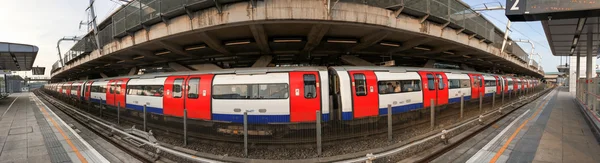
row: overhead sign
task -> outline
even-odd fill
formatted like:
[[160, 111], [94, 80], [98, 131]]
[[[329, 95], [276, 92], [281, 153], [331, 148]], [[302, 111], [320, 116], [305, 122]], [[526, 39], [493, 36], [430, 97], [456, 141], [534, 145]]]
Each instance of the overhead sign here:
[[600, 16], [600, 0], [506, 0], [505, 12], [507, 17], [512, 21], [535, 21], [539, 20], [562, 19], [590, 17]]
[[0, 70], [0, 74], [10, 74], [13, 73], [9, 70]]

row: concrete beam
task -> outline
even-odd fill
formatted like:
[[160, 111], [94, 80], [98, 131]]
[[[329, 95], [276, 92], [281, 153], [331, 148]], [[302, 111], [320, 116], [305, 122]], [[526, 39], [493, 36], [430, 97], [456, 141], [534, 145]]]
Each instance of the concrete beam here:
[[267, 67], [271, 62], [273, 58], [272, 56], [268, 55], [264, 55], [262, 56], [258, 59], [256, 61], [252, 66], [253, 67]]
[[266, 33], [262, 24], [254, 24], [249, 26], [255, 40], [257, 44], [263, 53], [268, 54], [272, 53], [271, 52], [268, 41], [268, 37]]
[[342, 55], [341, 58], [342, 62], [343, 62], [350, 65], [355, 66], [376, 66], [376, 65], [372, 63], [365, 60], [359, 58], [355, 56], [347, 55]]
[[195, 56], [191, 54], [184, 50], [184, 48], [182, 46], [169, 42], [162, 40], [161, 41], [157, 41], [157, 43], [158, 43], [164, 47], [166, 49], [178, 55], [186, 56], [191, 57], [195, 57]]
[[135, 49], [131, 48], [133, 49], [127, 49], [129, 50], [126, 52], [130, 52], [138, 55], [144, 56], [146, 58], [150, 58], [160, 60], [166, 60], [170, 59], [168, 57], [158, 56], [156, 55], [152, 52], [144, 50]]
[[99, 73], [102, 78], [108, 78], [108, 76], [102, 72]]
[[140, 64], [145, 62], [143, 62], [135, 60], [131, 59], [133, 58], [126, 57], [115, 55], [108, 55], [107, 57], [119, 60], [126, 61], [124, 62], [137, 63], [135, 64], [139, 63]]
[[424, 55], [436, 54], [440, 53], [450, 50], [454, 49], [459, 48], [459, 46], [453, 45], [446, 45], [448, 46], [443, 46], [435, 48], [430, 51], [424, 52], [419, 54]]
[[321, 41], [325, 34], [329, 31], [330, 25], [324, 24], [315, 24], [317, 25], [313, 25], [307, 37], [307, 42], [304, 48], [303, 49], [304, 52], [309, 52], [311, 51], [320, 44]]
[[213, 36], [205, 32], [202, 32], [198, 34], [199, 38], [209, 47], [223, 54], [227, 55], [231, 55], [233, 54], [226, 49], [225, 49], [220, 40], [217, 39]]
[[359, 43], [357, 44], [348, 51], [353, 52], [359, 51], [363, 49], [373, 45], [381, 41], [387, 37], [387, 36], [392, 33], [388, 30], [381, 30], [375, 33], [369, 34], [361, 38]]
[[390, 50], [388, 53], [394, 53], [410, 49], [414, 47], [428, 42], [431, 41], [431, 38], [415, 38], [404, 42], [401, 47], [399, 47], [395, 49]]
[[206, 63], [208, 64], [203, 64], [189, 65], [187, 66], [195, 70], [200, 71], [217, 70], [222, 69], [222, 68], [216, 65], [211, 63]]
[[178, 63], [174, 62], [169, 62], [168, 65], [169, 67], [177, 72], [184, 71], [193, 71], [193, 69], [191, 69]]
[[434, 66], [436, 62], [436, 60], [430, 59], [429, 59], [424, 66], [424, 68], [434, 68]]
[[129, 76], [136, 75], [138, 72], [138, 68], [136, 67], [132, 67], [127, 75]]

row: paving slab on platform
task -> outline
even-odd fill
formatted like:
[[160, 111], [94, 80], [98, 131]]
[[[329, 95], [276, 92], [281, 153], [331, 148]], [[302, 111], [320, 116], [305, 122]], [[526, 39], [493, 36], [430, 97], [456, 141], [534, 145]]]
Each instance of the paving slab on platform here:
[[100, 153], [94, 148], [103, 148], [102, 146], [98, 146], [93, 142], [94, 146], [91, 145], [66, 123], [51, 109], [32, 93], [16, 93], [6, 99], [0, 100], [0, 163], [9, 162], [33, 162], [37, 163], [52, 162], [133, 162], [138, 160], [122, 160], [111, 158], [110, 160], [104, 157], [105, 153]]
[[438, 158], [433, 162], [566, 162], [600, 162], [600, 145], [598, 140], [594, 136], [585, 120], [584, 116], [566, 88], [559, 88], [545, 96], [526, 106], [514, 112], [510, 115], [490, 127], [474, 137]]

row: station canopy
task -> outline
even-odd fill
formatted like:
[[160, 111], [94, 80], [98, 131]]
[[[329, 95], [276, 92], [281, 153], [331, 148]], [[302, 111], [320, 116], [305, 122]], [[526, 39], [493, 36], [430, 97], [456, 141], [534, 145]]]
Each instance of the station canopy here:
[[29, 71], [31, 70], [39, 49], [37, 46], [23, 44], [0, 42], [0, 70], [17, 71]]
[[598, 48], [600, 44], [600, 0], [507, 0], [505, 12], [510, 21], [541, 21], [553, 55], [558, 56], [572, 56], [578, 53], [587, 54], [588, 36], [591, 35], [592, 50], [594, 55], [598, 53]]

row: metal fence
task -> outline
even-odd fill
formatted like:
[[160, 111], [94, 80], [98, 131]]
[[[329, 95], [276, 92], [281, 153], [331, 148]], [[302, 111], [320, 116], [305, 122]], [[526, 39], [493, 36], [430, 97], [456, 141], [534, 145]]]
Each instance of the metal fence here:
[[600, 117], [600, 78], [596, 77], [597, 78], [591, 78], [590, 80], [582, 79], [577, 80], [576, 92], [575, 96], [576, 98], [585, 109], [585, 110], [590, 112], [591, 114], [595, 114], [595, 116]]
[[[469, 6], [458, 0], [340, 0], [335, 2], [357, 3], [384, 8], [391, 9], [403, 6], [406, 8], [402, 11], [407, 14], [417, 16], [430, 15], [428, 19], [440, 22], [450, 22], [452, 27], [465, 29], [464, 33], [473, 34], [482, 39], [485, 39], [495, 47], [501, 48], [503, 40], [504, 33], [498, 29], [493, 24], [478, 13], [472, 10]], [[98, 35], [101, 48], [111, 42], [115, 38], [125, 36], [129, 32], [134, 32], [147, 25], [151, 25], [160, 22], [164, 18], [170, 18], [184, 14], [188, 11], [195, 11], [215, 6], [215, 1], [189, 0], [135, 0], [123, 7], [108, 19], [109, 23], [100, 29]], [[92, 32], [76, 43], [67, 53], [64, 58], [64, 62], [66, 63], [82, 55], [86, 55], [97, 48]], [[505, 46], [505, 51], [514, 55], [522, 59], [524, 63], [528, 63], [528, 54], [515, 44]], [[239, 2], [245, 0], [220, 0], [220, 4]]]

